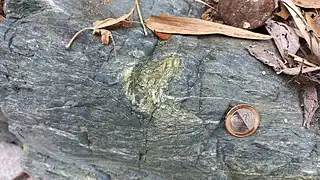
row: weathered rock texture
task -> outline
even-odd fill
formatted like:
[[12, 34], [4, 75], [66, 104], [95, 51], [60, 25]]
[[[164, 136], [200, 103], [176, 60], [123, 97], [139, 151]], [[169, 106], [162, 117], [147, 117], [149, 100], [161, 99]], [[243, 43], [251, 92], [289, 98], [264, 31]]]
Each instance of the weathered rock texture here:
[[[92, 36], [90, 32], [83, 33], [75, 42], [70, 50], [66, 50], [65, 46], [75, 32], [97, 20], [109, 16], [119, 16], [129, 10], [133, 5], [133, 1], [125, 0], [117, 0], [112, 3], [96, 7], [97, 1], [71, 0], [7, 0], [5, 7], [7, 18], [0, 26], [0, 81], [0, 101], [2, 110], [9, 120], [10, 130], [24, 142], [23, 166], [36, 179], [120, 179], [280, 179], [284, 178], [299, 179], [317, 178], [319, 174], [319, 145], [320, 139], [318, 135], [301, 127], [302, 117], [298, 91], [288, 83], [288, 79], [276, 75], [273, 71], [250, 56], [244, 47], [254, 42], [217, 36], [194, 37], [190, 36], [174, 36], [167, 41], [159, 41], [151, 35], [145, 37], [138, 23], [135, 28], [112, 31], [116, 43], [117, 57], [114, 56], [112, 45], [104, 46], [97, 37]], [[238, 103], [248, 103], [257, 107], [261, 115], [261, 125], [255, 134], [247, 138], [236, 138], [227, 133], [224, 128], [224, 115], [229, 108]], [[201, 5], [188, 0], [140, 1], [144, 16], [166, 12], [171, 15], [192, 16], [200, 16]]]

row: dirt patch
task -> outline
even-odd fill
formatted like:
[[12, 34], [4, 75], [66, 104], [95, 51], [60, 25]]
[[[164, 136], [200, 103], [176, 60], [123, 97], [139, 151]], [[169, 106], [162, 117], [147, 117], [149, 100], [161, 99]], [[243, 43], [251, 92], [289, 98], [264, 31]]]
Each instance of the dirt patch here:
[[0, 0], [0, 24], [5, 18], [5, 16], [3, 8], [4, 4], [4, 0]]

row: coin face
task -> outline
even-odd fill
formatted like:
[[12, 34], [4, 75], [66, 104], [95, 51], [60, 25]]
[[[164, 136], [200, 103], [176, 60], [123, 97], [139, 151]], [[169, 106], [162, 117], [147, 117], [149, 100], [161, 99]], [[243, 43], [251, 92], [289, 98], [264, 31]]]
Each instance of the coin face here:
[[254, 133], [258, 127], [260, 122], [260, 118], [258, 113], [256, 109], [252, 106], [247, 104], [241, 104], [234, 106], [228, 113], [226, 117], [226, 123], [225, 125], [228, 132], [235, 136], [240, 137], [246, 137]]

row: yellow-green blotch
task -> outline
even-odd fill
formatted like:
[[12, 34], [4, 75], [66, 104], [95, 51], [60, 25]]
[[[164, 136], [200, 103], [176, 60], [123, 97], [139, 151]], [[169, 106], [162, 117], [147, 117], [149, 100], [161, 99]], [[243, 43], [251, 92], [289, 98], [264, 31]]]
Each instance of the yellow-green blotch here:
[[140, 67], [135, 67], [128, 69], [123, 73], [124, 81], [124, 87], [125, 93], [127, 97], [132, 103], [137, 105], [142, 112], [151, 113], [155, 107], [159, 106], [164, 100], [163, 94], [167, 88], [170, 81], [178, 74], [180, 66], [180, 57], [172, 55], [161, 60], [156, 62], [152, 62]]

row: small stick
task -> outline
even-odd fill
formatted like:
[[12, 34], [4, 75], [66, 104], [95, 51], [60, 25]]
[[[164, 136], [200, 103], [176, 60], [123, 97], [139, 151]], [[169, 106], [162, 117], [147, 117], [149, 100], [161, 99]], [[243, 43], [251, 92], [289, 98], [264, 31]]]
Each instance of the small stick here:
[[144, 33], [146, 37], [148, 35], [147, 30], [143, 22], [144, 22], [143, 18], [142, 17], [139, 4], [138, 0], [135, 0], [135, 2], [138, 13], [139, 18], [143, 27]]
[[203, 4], [213, 9], [215, 8], [213, 7], [207, 3], [201, 0], [195, 0], [195, 1]]
[[110, 31], [110, 36], [112, 40], [114, 48], [114, 52], [115, 58], [117, 54], [116, 53], [116, 46], [115, 41], [111, 32]]
[[304, 58], [303, 58], [291, 53], [288, 53], [289, 56], [293, 57], [293, 60], [304, 64], [312, 67], [318, 67], [318, 66], [312, 63], [311, 63]]
[[66, 47], [68, 49], [69, 49], [75, 39], [78, 35], [84, 31], [88, 30], [92, 30], [94, 28], [90, 27], [85, 27], [87, 28], [84, 28], [76, 33], [69, 42]]

